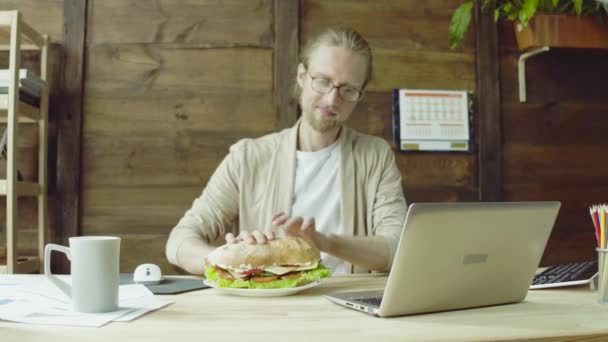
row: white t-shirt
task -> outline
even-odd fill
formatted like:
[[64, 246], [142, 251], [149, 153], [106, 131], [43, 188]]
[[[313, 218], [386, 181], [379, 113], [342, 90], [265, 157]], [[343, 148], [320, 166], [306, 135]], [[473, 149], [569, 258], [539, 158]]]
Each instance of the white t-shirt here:
[[[292, 217], [301, 216], [306, 220], [314, 217], [317, 231], [326, 234], [343, 234], [343, 228], [341, 224], [339, 171], [339, 152], [337, 142], [321, 150], [313, 152], [307, 152], [297, 151], [296, 158], [296, 171], [294, 195], [292, 207]], [[345, 261], [336, 257], [323, 253], [321, 253], [322, 263], [331, 270], [333, 275], [349, 273]]]

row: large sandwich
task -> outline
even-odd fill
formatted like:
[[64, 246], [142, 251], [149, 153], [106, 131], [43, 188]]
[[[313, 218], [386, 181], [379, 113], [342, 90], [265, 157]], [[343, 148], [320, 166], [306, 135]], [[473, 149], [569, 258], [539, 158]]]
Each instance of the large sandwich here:
[[205, 273], [207, 281], [214, 282], [218, 287], [227, 288], [250, 288], [255, 289], [288, 288], [300, 286], [329, 276], [329, 270], [320, 263], [320, 254], [318, 250], [303, 239], [295, 237], [284, 237], [268, 241], [266, 244], [250, 244], [243, 241], [237, 243], [224, 245], [218, 248], [208, 255], [206, 259], [207, 267]]

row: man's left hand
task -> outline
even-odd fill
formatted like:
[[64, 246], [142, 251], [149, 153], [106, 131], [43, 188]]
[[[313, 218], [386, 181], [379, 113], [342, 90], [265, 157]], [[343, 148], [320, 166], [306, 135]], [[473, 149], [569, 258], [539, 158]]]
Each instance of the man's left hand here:
[[294, 236], [302, 238], [310, 243], [317, 248], [321, 250], [321, 234], [316, 231], [315, 220], [312, 218], [305, 220], [301, 217], [289, 217], [283, 212], [274, 215], [272, 222], [273, 226], [284, 232], [289, 236]]

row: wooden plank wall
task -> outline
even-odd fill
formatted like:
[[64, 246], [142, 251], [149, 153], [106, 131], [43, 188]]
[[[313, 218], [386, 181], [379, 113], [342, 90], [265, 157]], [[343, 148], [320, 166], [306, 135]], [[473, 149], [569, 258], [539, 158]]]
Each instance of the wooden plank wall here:
[[[0, 11], [9, 10], [19, 10], [24, 20], [38, 31], [49, 35], [51, 40], [49, 74], [51, 81], [50, 89], [49, 128], [49, 140], [54, 142], [56, 135], [55, 119], [57, 115], [56, 111], [59, 92], [60, 69], [58, 65], [61, 59], [61, 51], [60, 47], [63, 37], [62, 33], [63, 19], [63, 0], [2, 0], [0, 4]], [[18, 204], [18, 246], [20, 255], [33, 255], [37, 253], [37, 201], [33, 198], [20, 198]], [[18, 168], [26, 180], [35, 180], [37, 176], [38, 131], [35, 125], [21, 125], [18, 133], [22, 138], [19, 142]], [[49, 230], [46, 234], [49, 240], [55, 239], [53, 224], [56, 210], [54, 193], [55, 189], [55, 157], [55, 147], [51, 142], [49, 149], [48, 169], [49, 173]], [[5, 197], [0, 197], [0, 263], [4, 263], [6, 235], [6, 204]], [[22, 65], [39, 72], [40, 54], [36, 52], [23, 52], [21, 58]], [[0, 68], [8, 68], [8, 53], [0, 53]], [[0, 163], [0, 178], [4, 178], [6, 173], [6, 163], [3, 159]], [[4, 131], [5, 125], [0, 125], [0, 134]]]
[[273, 110], [273, 0], [220, 1], [195, 1], [89, 0], [86, 53], [87, 59], [82, 146], [82, 203], [81, 224], [82, 234], [109, 234], [122, 236], [121, 270], [127, 271], [144, 262], [159, 263], [167, 273], [171, 269], [164, 256], [164, 246], [169, 232], [199, 194], [214, 170], [227, 153], [229, 146], [244, 137], [256, 137], [274, 131], [276, 122]]
[[589, 205], [608, 201], [608, 159], [603, 157], [608, 151], [605, 138], [608, 125], [608, 100], [605, 82], [608, 77], [608, 51], [582, 51], [555, 50], [530, 58], [527, 63], [527, 103], [520, 103], [518, 97], [517, 62], [518, 55], [512, 26], [505, 22], [501, 27], [501, 53], [500, 57], [504, 146], [504, 195], [506, 200], [558, 200], [563, 203], [542, 262], [544, 264], [596, 259], [595, 238], [588, 210]]
[[[453, 51], [449, 49], [447, 33], [451, 14], [462, 1], [456, 0], [407, 1], [393, 0], [379, 2], [343, 0], [326, 1], [320, 0], [303, 0], [301, 4], [301, 44], [325, 27], [350, 27], [360, 32], [371, 44], [374, 55], [374, 77], [366, 93], [348, 123], [359, 131], [384, 137], [387, 141], [392, 142], [391, 114], [392, 110], [392, 88], [460, 90], [476, 91], [475, 53], [473, 29], [460, 50]], [[402, 173], [407, 202], [434, 201], [476, 201], [478, 197], [477, 178], [477, 155], [473, 153], [428, 153], [408, 154], [398, 153], [397, 158], [398, 167]]]

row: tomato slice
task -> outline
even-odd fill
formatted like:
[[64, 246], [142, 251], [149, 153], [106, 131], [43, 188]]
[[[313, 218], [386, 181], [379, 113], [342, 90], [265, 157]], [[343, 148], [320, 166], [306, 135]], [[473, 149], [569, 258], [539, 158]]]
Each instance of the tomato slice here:
[[240, 273], [247, 275], [252, 275], [263, 272], [263, 270], [258, 268], [255, 268], [253, 269], [241, 272]]

